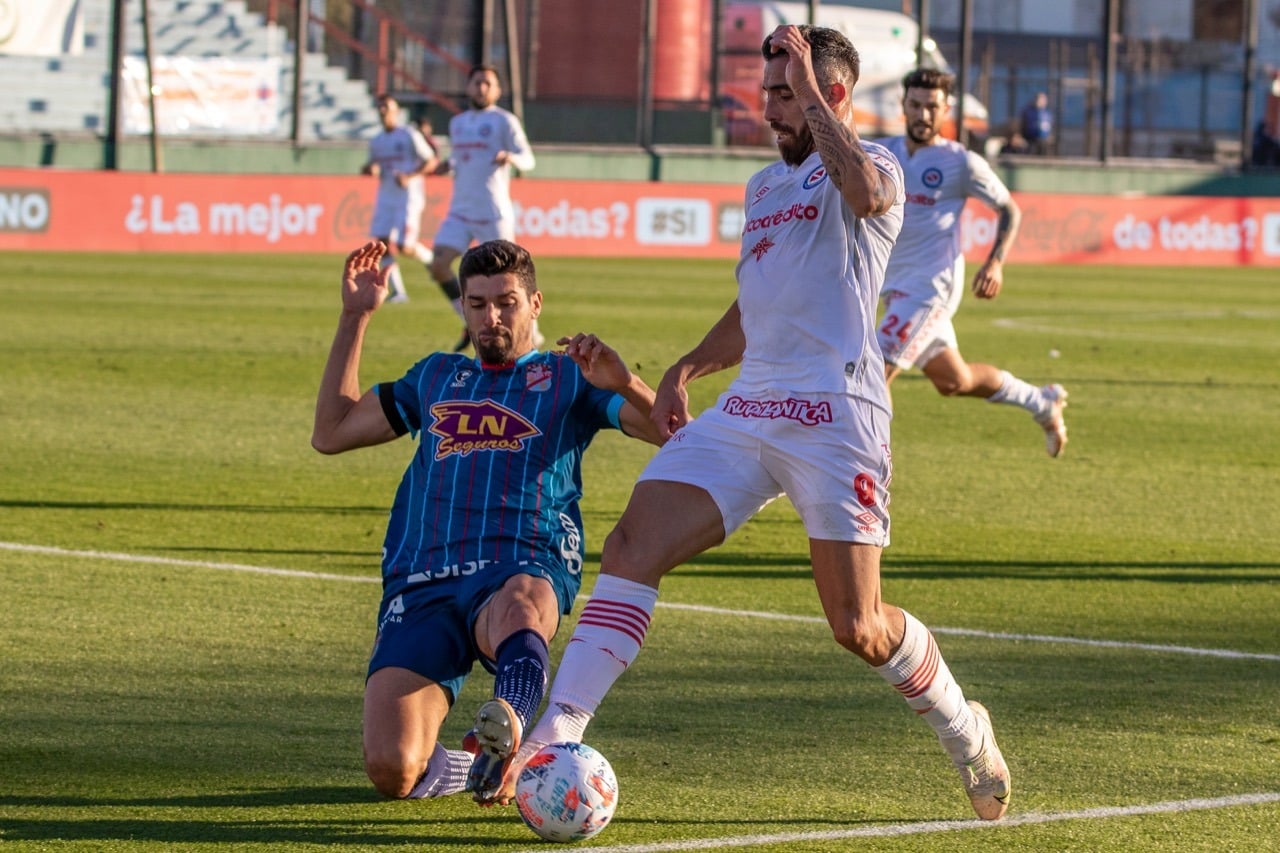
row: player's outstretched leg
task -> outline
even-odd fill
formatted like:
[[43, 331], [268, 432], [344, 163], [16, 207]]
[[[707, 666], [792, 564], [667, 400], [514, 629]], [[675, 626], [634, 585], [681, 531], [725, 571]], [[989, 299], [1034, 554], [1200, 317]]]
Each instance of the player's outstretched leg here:
[[1037, 415], [1035, 419], [1045, 432], [1047, 454], [1055, 459], [1061, 454], [1067, 443], [1067, 430], [1063, 416], [1063, 410], [1067, 404], [1068, 392], [1059, 384], [1049, 384], [1040, 389], [1042, 397], [1047, 405], [1042, 414]]
[[903, 609], [904, 628], [903, 639], [886, 663], [875, 667], [876, 671], [891, 684], [934, 731], [960, 773], [967, 793], [978, 816], [986, 820], [994, 820], [1002, 817], [1007, 808], [1011, 788], [1009, 772], [995, 741], [988, 712], [978, 702], [966, 702], [963, 693], [942, 657], [931, 631]]
[[[1061, 454], [1067, 442], [1067, 432], [1062, 412], [1066, 405], [1067, 391], [1059, 384], [1049, 384], [1038, 388], [1014, 376], [1007, 371], [1000, 370], [1000, 388], [986, 400], [991, 402], [1018, 406], [1029, 412], [1044, 431], [1048, 455], [1055, 458]], [[988, 370], [994, 369], [984, 365], [970, 365]]]

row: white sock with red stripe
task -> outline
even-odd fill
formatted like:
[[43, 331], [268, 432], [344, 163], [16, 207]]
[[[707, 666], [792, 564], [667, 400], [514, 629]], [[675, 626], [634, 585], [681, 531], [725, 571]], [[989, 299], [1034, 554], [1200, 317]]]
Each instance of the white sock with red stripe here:
[[526, 741], [530, 746], [563, 741], [580, 741], [587, 724], [612, 685], [637, 657], [646, 636], [658, 594], [655, 588], [613, 576], [600, 575], [590, 599], [584, 607], [574, 632], [565, 650], [549, 693], [547, 710], [527, 736]]
[[1045, 407], [1042, 393], [1040, 389], [1014, 376], [1007, 371], [1001, 369], [1000, 374], [1002, 381], [1001, 387], [991, 396], [986, 399], [990, 402], [1016, 405], [1030, 412], [1034, 417], [1042, 414]]
[[906, 699], [908, 704], [933, 727], [944, 747], [954, 757], [964, 758], [973, 753], [980, 734], [977, 718], [967, 704], [961, 690], [942, 657], [931, 632], [920, 622], [904, 610], [903, 615], [905, 623], [904, 637], [899, 647], [885, 664], [875, 668]]

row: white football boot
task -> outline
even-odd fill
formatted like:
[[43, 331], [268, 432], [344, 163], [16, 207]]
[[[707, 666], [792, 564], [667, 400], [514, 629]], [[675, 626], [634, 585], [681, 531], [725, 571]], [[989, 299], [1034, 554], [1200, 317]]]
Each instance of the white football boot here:
[[1068, 392], [1059, 384], [1050, 384], [1040, 389], [1045, 400], [1050, 403], [1046, 412], [1035, 419], [1045, 432], [1046, 448], [1048, 455], [1055, 458], [1061, 454], [1067, 443], [1067, 430], [1063, 416], [1063, 410], [1067, 404]]
[[979, 720], [979, 727], [982, 733], [979, 750], [974, 756], [954, 762], [976, 813], [982, 820], [998, 820], [1006, 813], [1011, 792], [1010, 773], [995, 740], [989, 713], [985, 707], [978, 702], [970, 700], [968, 704]]

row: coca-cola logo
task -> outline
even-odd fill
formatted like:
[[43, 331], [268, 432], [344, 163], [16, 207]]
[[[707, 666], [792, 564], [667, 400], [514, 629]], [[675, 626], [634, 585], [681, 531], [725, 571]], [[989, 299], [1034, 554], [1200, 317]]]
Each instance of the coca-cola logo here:
[[373, 206], [364, 194], [354, 191], [345, 194], [336, 207], [333, 221], [334, 235], [340, 242], [369, 235]]

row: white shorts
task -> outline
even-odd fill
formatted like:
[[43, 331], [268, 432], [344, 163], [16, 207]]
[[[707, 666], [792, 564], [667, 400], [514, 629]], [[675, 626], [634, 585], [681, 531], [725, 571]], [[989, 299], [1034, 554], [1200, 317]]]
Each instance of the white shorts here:
[[786, 494], [797, 511], [810, 538], [888, 546], [889, 540], [889, 487], [892, 471], [889, 437], [890, 414], [864, 400], [839, 394], [809, 394], [802, 398], [745, 399], [730, 389], [710, 408], [680, 430], [653, 457], [638, 479], [674, 481], [706, 489], [721, 512], [727, 537], [774, 499]]
[[402, 248], [415, 244], [418, 240], [425, 203], [423, 197], [410, 194], [407, 199], [394, 199], [385, 202], [380, 198], [376, 203], [370, 227], [370, 235]]
[[958, 345], [952, 319], [955, 311], [937, 296], [919, 297], [889, 289], [882, 294], [883, 316], [877, 331], [877, 338], [886, 363], [905, 370], [925, 365], [945, 349], [957, 349]]
[[463, 253], [474, 243], [482, 243], [498, 239], [514, 241], [515, 237], [514, 224], [513, 220], [503, 219], [481, 221], [464, 219], [449, 213], [437, 230], [434, 242], [436, 246], [452, 248]]

